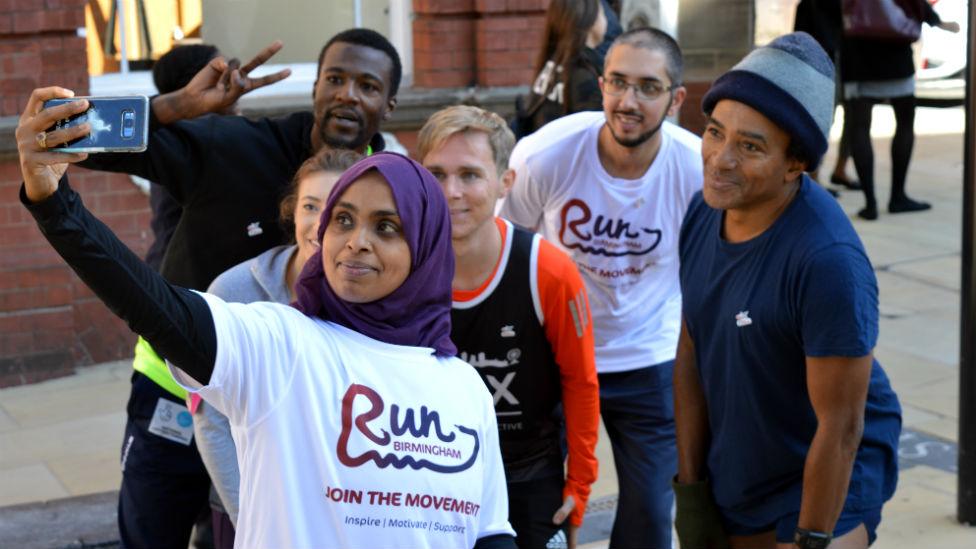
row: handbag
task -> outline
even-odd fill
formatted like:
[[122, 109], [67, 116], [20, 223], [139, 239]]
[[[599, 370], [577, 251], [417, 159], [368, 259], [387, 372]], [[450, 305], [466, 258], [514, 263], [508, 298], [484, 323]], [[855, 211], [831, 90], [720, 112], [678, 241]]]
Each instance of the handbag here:
[[842, 10], [844, 34], [848, 37], [864, 38], [903, 43], [911, 43], [919, 40], [923, 15], [920, 0], [843, 0]]

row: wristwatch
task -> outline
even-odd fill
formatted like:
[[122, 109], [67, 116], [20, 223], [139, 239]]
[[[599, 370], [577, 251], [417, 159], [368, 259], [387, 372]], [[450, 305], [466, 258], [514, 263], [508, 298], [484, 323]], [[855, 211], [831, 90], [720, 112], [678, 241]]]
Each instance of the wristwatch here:
[[830, 544], [833, 536], [829, 533], [814, 531], [801, 528], [796, 528], [793, 539], [793, 543], [800, 549], [826, 549]]

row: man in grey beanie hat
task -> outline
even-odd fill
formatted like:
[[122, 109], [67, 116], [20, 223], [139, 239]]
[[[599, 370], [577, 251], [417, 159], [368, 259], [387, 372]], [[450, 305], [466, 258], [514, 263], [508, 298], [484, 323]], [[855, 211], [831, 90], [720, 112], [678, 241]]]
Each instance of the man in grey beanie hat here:
[[826, 191], [803, 173], [817, 166], [826, 150], [833, 99], [833, 67], [827, 55], [808, 34], [794, 32], [757, 49], [715, 81], [702, 103], [708, 118], [702, 144], [704, 185], [686, 213], [679, 244], [683, 322], [674, 369], [675, 412], [679, 455], [676, 526], [682, 547], [817, 548], [866, 548], [875, 538], [883, 504], [893, 495], [897, 478], [897, 446], [901, 422], [901, 408], [882, 368], [871, 355], [878, 336], [877, 283], [869, 259], [848, 218]]

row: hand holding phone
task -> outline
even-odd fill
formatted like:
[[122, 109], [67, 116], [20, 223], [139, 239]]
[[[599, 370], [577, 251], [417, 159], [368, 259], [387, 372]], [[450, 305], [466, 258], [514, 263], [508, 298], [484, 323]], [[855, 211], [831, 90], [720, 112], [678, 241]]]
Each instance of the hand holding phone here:
[[74, 101], [47, 109], [42, 107], [46, 100], [68, 98], [73, 97], [73, 91], [58, 87], [47, 87], [33, 90], [15, 132], [21, 169], [24, 180], [27, 198], [32, 202], [39, 202], [57, 191], [58, 182], [70, 163], [79, 162], [88, 156], [84, 153], [68, 153], [52, 152], [51, 148], [86, 135], [90, 129], [87, 123], [48, 132], [57, 120], [71, 117], [85, 111], [89, 106], [86, 100]]
[[44, 102], [44, 108], [48, 109], [74, 101], [87, 100], [88, 108], [69, 117], [59, 119], [46, 132], [58, 131], [87, 123], [91, 131], [87, 134], [50, 149], [57, 152], [82, 152], [91, 153], [114, 152], [141, 152], [146, 149], [148, 137], [148, 98], [144, 96], [121, 96], [117, 97], [87, 97], [51, 99]]

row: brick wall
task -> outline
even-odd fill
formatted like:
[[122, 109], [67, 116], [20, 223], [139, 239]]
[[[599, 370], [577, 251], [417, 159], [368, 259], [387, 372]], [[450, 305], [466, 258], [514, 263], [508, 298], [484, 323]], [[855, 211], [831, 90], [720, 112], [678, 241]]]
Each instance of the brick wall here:
[[413, 0], [415, 16], [413, 27], [415, 85], [419, 87], [438, 88], [473, 86], [516, 86], [529, 84], [533, 77], [533, 63], [539, 47], [544, 15], [549, 0]]
[[86, 40], [77, 36], [76, 29], [85, 27], [84, 12], [85, 0], [0, 0], [0, 116], [20, 115], [32, 88], [57, 84], [72, 89], [80, 95], [88, 92]]
[[[97, 300], [47, 244], [17, 197], [21, 179], [18, 160], [9, 150], [0, 152], [0, 387], [30, 383], [71, 373], [78, 366], [131, 356], [135, 336]], [[84, 0], [0, 0], [0, 117], [19, 117], [33, 88], [57, 84], [72, 89], [80, 95], [88, 92], [87, 61], [84, 38], [78, 38], [76, 29], [84, 26]], [[123, 176], [71, 168], [72, 186], [80, 192], [86, 204], [137, 253], [144, 254], [150, 242], [148, 205], [145, 196]]]

